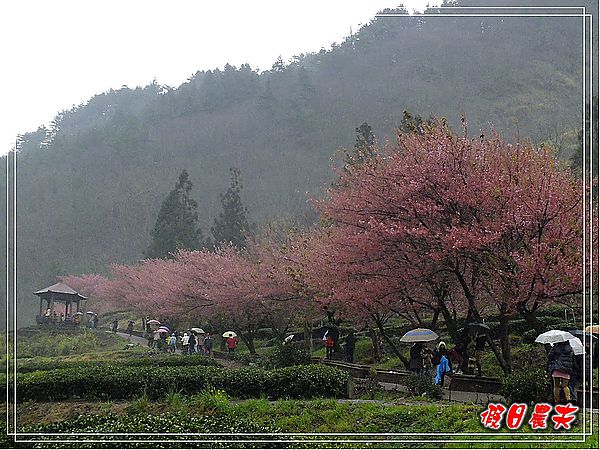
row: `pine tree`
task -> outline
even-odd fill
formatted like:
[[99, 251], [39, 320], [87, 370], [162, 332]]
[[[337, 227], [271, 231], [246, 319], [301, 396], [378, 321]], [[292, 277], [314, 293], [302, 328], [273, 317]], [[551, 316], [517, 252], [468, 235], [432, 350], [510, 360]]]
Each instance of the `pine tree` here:
[[352, 152], [347, 152], [345, 160], [348, 167], [349, 166], [360, 165], [373, 158], [375, 154], [376, 138], [371, 127], [368, 123], [365, 122], [355, 129], [356, 133], [356, 141]]
[[164, 258], [180, 249], [194, 250], [202, 248], [204, 245], [202, 232], [198, 224], [197, 202], [190, 197], [192, 186], [187, 170], [183, 170], [174, 188], [162, 203], [155, 226], [151, 233], [152, 243], [145, 253], [147, 258]]
[[240, 195], [242, 189], [242, 185], [240, 181], [240, 170], [236, 168], [230, 168], [231, 182], [229, 187], [225, 193], [220, 195], [223, 210], [218, 217], [214, 219], [214, 225], [211, 229], [216, 245], [223, 243], [229, 243], [238, 248], [245, 248], [246, 237], [251, 233], [251, 226], [248, 221], [247, 216], [247, 209], [243, 206]]

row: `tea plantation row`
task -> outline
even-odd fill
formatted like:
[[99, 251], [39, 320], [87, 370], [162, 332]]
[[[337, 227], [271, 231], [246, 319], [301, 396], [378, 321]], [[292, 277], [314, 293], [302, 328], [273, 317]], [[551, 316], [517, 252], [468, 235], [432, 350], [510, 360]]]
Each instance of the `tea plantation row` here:
[[17, 374], [17, 400], [21, 402], [29, 400], [45, 401], [75, 398], [98, 399], [129, 399], [145, 395], [152, 399], [164, 397], [168, 392], [178, 392], [183, 395], [195, 394], [211, 388], [221, 389], [233, 398], [254, 398], [267, 397], [273, 399], [287, 398], [296, 399], [323, 397], [343, 398], [347, 396], [348, 374], [336, 368], [318, 365], [296, 366], [268, 371], [254, 368], [228, 369], [212, 367], [130, 367], [106, 365], [99, 367], [70, 368]]
[[159, 366], [181, 367], [182, 366], [221, 366], [215, 359], [199, 355], [183, 356], [179, 355], [175, 356], [171, 355], [155, 355], [153, 356], [144, 356], [142, 357], [130, 356], [126, 358], [108, 361], [104, 360], [96, 360], [82, 361], [78, 360], [57, 362], [52, 360], [30, 361], [19, 361], [17, 365], [17, 371], [23, 373], [38, 371], [45, 371], [57, 369], [99, 367], [108, 364], [116, 366], [140, 367]]

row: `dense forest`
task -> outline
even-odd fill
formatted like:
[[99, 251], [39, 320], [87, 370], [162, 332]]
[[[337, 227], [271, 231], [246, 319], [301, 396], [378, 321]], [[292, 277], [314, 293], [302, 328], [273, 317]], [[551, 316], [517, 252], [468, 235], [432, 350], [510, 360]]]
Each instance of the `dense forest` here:
[[231, 167], [237, 168], [244, 187], [242, 196], [250, 218], [258, 227], [275, 220], [307, 226], [317, 218], [306, 200], [318, 196], [331, 180], [331, 160], [339, 160], [339, 148], [353, 147], [357, 127], [366, 121], [382, 143], [402, 121], [404, 109], [424, 116], [445, 116], [453, 127], [459, 128], [464, 116], [473, 136], [498, 130], [508, 141], [529, 138], [537, 143], [550, 142], [566, 160], [576, 151], [581, 122], [582, 39], [580, 18], [534, 17], [405, 17], [379, 17], [331, 48], [295, 57], [290, 61], [275, 60], [271, 70], [260, 72], [247, 65], [198, 72], [177, 88], [156, 83], [133, 89], [126, 87], [96, 95], [86, 103], [59, 114], [50, 126], [22, 135], [18, 156], [18, 232], [19, 326], [33, 322], [37, 304], [31, 292], [54, 282], [57, 275], [93, 272], [106, 273], [106, 264], [134, 262], [144, 257], [161, 204], [184, 168], [194, 186], [191, 194], [197, 203], [201, 228], [207, 231], [220, 211], [220, 196], [228, 187]]

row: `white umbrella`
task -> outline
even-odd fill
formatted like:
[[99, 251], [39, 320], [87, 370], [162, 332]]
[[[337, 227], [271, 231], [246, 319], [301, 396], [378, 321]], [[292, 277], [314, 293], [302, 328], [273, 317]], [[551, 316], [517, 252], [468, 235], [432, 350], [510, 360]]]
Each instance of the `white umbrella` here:
[[81, 312], [76, 312], [75, 315], [85, 315]]
[[579, 338], [575, 337], [576, 338], [569, 339], [569, 343], [573, 350], [575, 355], [581, 355], [585, 354], [585, 350]]
[[235, 332], [231, 331], [226, 331], [228, 332], [223, 333], [222, 337], [226, 338], [230, 338], [237, 337], [237, 334]]
[[555, 344], [560, 342], [564, 342], [575, 338], [571, 333], [565, 331], [559, 330], [551, 330], [541, 334], [536, 338], [535, 342], [543, 344]]
[[86, 314], [89, 314], [94, 315], [96, 314], [92, 311], [87, 311]]
[[196, 328], [191, 328], [190, 330], [198, 334], [205, 334], [205, 331], [203, 329], [195, 327]]
[[284, 340], [284, 343], [290, 342], [294, 337], [293, 333], [292, 335], [287, 336]]
[[440, 337], [433, 331], [428, 329], [422, 328], [417, 328], [406, 333], [400, 340], [402, 342], [427, 342], [434, 341]]

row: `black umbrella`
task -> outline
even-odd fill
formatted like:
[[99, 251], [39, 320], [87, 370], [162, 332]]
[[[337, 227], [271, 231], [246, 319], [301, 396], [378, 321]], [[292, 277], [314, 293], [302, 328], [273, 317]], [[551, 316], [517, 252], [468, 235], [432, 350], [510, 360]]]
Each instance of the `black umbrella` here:
[[466, 327], [474, 330], [483, 332], [487, 333], [491, 331], [490, 327], [484, 323], [480, 322], [473, 322], [466, 324]]
[[597, 335], [589, 333], [585, 333], [584, 331], [580, 330], [569, 330], [569, 331], [573, 336], [577, 337], [583, 342], [584, 338], [584, 334], [587, 342], [597, 342], [599, 339]]

